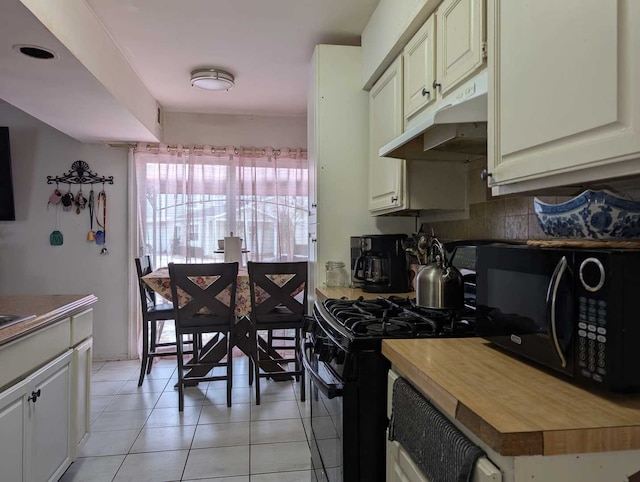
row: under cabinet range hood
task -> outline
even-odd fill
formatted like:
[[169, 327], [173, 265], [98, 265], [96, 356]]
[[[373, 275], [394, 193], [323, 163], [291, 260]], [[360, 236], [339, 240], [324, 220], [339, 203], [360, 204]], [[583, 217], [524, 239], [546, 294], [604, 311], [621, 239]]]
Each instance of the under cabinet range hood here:
[[440, 107], [436, 112], [421, 119], [409, 126], [403, 134], [379, 149], [379, 156], [415, 160], [470, 160], [487, 155], [487, 75], [486, 70], [466, 83], [459, 89], [447, 95], [444, 106]]

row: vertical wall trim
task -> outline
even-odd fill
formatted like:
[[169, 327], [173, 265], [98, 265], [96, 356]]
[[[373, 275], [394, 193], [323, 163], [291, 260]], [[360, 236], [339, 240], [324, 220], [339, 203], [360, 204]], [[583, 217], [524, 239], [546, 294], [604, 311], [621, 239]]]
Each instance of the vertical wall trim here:
[[139, 306], [139, 295], [137, 279], [137, 275], [133, 261], [135, 257], [139, 256], [138, 241], [137, 216], [137, 192], [134, 157], [134, 148], [129, 148], [128, 153], [128, 228], [127, 236], [128, 242], [128, 253], [127, 260], [129, 277], [128, 290], [128, 311], [129, 315], [128, 330], [128, 355], [130, 359], [135, 359], [139, 357], [138, 340], [138, 331], [140, 311]]

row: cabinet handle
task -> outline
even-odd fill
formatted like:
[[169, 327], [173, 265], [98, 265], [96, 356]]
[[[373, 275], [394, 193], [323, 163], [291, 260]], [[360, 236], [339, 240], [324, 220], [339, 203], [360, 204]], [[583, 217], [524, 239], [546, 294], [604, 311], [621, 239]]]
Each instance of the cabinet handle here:
[[422, 96], [427, 96], [428, 99], [430, 96], [430, 91], [426, 90], [427, 89], [423, 87], [422, 92]]
[[311, 239], [312, 243], [316, 243], [317, 241], [317, 239], [315, 238], [313, 238]]
[[435, 90], [437, 88], [439, 88], [441, 91], [441, 85], [439, 82], [438, 84], [436, 80], [434, 80], [432, 84], [432, 88]]
[[317, 207], [317, 203], [312, 203], [311, 206], [312, 208], [316, 208]]
[[487, 169], [483, 169], [480, 173], [480, 177], [482, 180], [486, 180], [491, 177], [492, 177], [492, 173], [488, 172]]
[[392, 198], [391, 196], [391, 201], [392, 203], [396, 203], [398, 201], [398, 197], [397, 196], [393, 196]]
[[40, 396], [41, 394], [41, 390], [39, 389], [36, 391], [32, 391], [32, 393], [30, 397], [28, 397], [28, 401], [32, 401], [34, 404]]

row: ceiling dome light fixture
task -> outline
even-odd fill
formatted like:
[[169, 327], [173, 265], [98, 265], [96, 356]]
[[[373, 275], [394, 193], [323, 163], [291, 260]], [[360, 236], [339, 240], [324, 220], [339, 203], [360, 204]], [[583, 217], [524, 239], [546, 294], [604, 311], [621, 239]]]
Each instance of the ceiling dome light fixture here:
[[228, 90], [234, 86], [234, 76], [228, 72], [212, 68], [210, 69], [198, 69], [191, 72], [191, 85], [199, 88], [212, 91], [217, 91]]

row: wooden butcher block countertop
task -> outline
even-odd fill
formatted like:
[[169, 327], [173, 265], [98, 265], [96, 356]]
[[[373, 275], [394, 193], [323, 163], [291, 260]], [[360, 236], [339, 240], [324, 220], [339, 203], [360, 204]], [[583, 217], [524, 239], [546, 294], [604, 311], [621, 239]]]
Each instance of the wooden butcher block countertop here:
[[384, 340], [382, 351], [402, 375], [450, 417], [457, 420], [500, 454], [513, 456], [522, 455], [548, 455], [628, 450], [640, 450], [640, 395], [602, 395], [591, 393], [496, 349], [480, 338], [461, 338], [457, 339], [430, 339]]
[[85, 310], [97, 301], [96, 296], [92, 295], [28, 295], [0, 296], [0, 314], [8, 314], [25, 316], [34, 315], [36, 316], [21, 322], [0, 328], [0, 346], [39, 329]]

